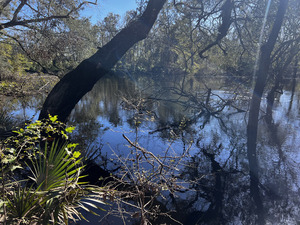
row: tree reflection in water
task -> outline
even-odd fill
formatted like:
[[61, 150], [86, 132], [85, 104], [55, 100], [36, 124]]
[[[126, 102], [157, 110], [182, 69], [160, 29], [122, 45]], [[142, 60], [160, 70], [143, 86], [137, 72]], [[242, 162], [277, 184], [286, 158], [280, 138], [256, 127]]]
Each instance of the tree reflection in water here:
[[[126, 141], [121, 138], [123, 132], [132, 140], [136, 140], [142, 146], [158, 156], [162, 154], [172, 140], [173, 154], [186, 154], [185, 164], [181, 166], [180, 172], [176, 174], [176, 178], [185, 184], [185, 189], [177, 192], [167, 194], [164, 199], [159, 198], [160, 204], [165, 205], [160, 210], [173, 211], [169, 213], [174, 219], [186, 224], [255, 224], [256, 214], [250, 196], [249, 171], [246, 148], [246, 122], [249, 98], [247, 90], [231, 84], [221, 90], [207, 81], [210, 87], [204, 86], [200, 83], [193, 83], [193, 89], [178, 88], [173, 86], [167, 88], [154, 83], [148, 82], [146, 78], [139, 77], [138, 85], [125, 79], [114, 77], [98, 84], [94, 91], [80, 102], [72, 114], [72, 121], [82, 121], [76, 123], [80, 130], [85, 130], [87, 136], [92, 137], [96, 140], [101, 137], [104, 142], [110, 142], [110, 148], [116, 148], [121, 155], [127, 155]], [[293, 224], [300, 220], [298, 215], [299, 207], [298, 195], [299, 181], [297, 164], [300, 160], [297, 155], [298, 141], [297, 113], [286, 117], [286, 111], [290, 109], [290, 98], [294, 105], [298, 104], [298, 96], [286, 91], [274, 94], [273, 108], [268, 110], [268, 115], [273, 119], [260, 120], [259, 126], [257, 155], [261, 168], [259, 169], [260, 179], [259, 188], [262, 194], [263, 205], [266, 210], [266, 221], [272, 224]], [[95, 131], [87, 126], [92, 119], [103, 125], [98, 126], [98, 137], [88, 134]], [[110, 150], [104, 144], [103, 149], [109, 156]], [[167, 222], [166, 217], [160, 220]], [[116, 127], [112, 131], [109, 127]]]
[[[172, 191], [162, 191], [163, 197], [156, 197], [154, 204], [159, 205], [160, 214], [167, 212], [174, 219], [164, 216], [156, 218], [148, 217], [155, 224], [177, 224], [173, 221], [179, 221], [183, 224], [255, 224], [256, 218], [256, 213], [250, 198], [249, 170], [246, 146], [246, 125], [249, 96], [247, 89], [242, 89], [241, 80], [234, 86], [232, 79], [227, 86], [226, 80], [215, 85], [213, 81], [207, 80], [205, 86], [202, 81], [193, 83], [193, 87], [183, 88], [174, 86], [166, 88], [166, 83], [159, 84], [142, 77], [137, 78], [136, 84], [119, 76], [114, 76], [104, 79], [86, 96], [81, 100], [71, 114], [70, 123], [74, 123], [77, 128], [74, 139], [81, 142], [81, 148], [90, 150], [87, 154], [104, 169], [120, 173], [120, 163], [112, 156], [113, 152], [121, 157], [129, 157], [133, 148], [128, 148], [128, 142], [122, 137], [123, 133], [130, 140], [152, 153], [162, 161], [172, 155], [185, 160], [176, 165], [181, 171], [173, 171], [171, 177], [183, 188], [176, 188]], [[262, 200], [266, 215], [266, 221], [270, 224], [296, 224], [300, 221], [299, 210], [299, 143], [299, 92], [293, 84], [284, 87], [283, 92], [274, 94], [273, 109], [268, 109], [268, 117], [272, 111], [271, 119], [265, 118], [263, 112], [259, 123], [257, 155], [260, 167], [259, 171], [260, 179], [259, 188], [262, 195]], [[172, 165], [176, 162], [167, 161]], [[219, 89], [218, 85], [223, 87]]]
[[[98, 118], [99, 123], [103, 123], [103, 139], [106, 132], [115, 133], [104, 128], [115, 126], [120, 135], [138, 127], [139, 132], [138, 143], [158, 155], [164, 146], [153, 142], [164, 142], [176, 138], [173, 146], [177, 154], [184, 152], [184, 147], [189, 143], [194, 143], [189, 150], [189, 157], [186, 165], [178, 175], [178, 179], [187, 182], [189, 187], [184, 193], [168, 195], [165, 204], [169, 207], [165, 210], [175, 209], [174, 217], [185, 224], [219, 224], [234, 223], [238, 221], [249, 224], [253, 224], [255, 220], [255, 213], [251, 204], [249, 193], [249, 181], [247, 157], [245, 146], [246, 140], [245, 125], [247, 95], [240, 90], [238, 94], [229, 89], [220, 91], [213, 87], [208, 107], [207, 98], [207, 89], [202, 87], [203, 93], [192, 91], [179, 93], [177, 89], [172, 88], [168, 89], [164, 88], [164, 92], [158, 94], [149, 92], [141, 93], [143, 82], [138, 87], [124, 79], [115, 78], [106, 80], [97, 86], [95, 91], [91, 93], [92, 97], [83, 100], [84, 107], [77, 106], [71, 117], [76, 117], [92, 119], [76, 112], [84, 112], [90, 115], [95, 111], [93, 118]], [[268, 126], [262, 119], [260, 124], [258, 148], [258, 154], [261, 167], [259, 172], [261, 177], [260, 188], [263, 194], [263, 204], [267, 211], [267, 221], [277, 223], [286, 223], [290, 220], [297, 222], [298, 202], [296, 196], [298, 192], [298, 175], [296, 151], [298, 144], [296, 140], [297, 133], [292, 123], [284, 123], [285, 118], [277, 118], [285, 115], [284, 111], [288, 109], [288, 92], [284, 92], [281, 101], [274, 102], [276, 115], [273, 119], [278, 122]], [[120, 142], [117, 146], [120, 153], [126, 151], [126, 147], [122, 146], [125, 142], [119, 137]], [[287, 108], [281, 108], [277, 105], [286, 102]], [[137, 135], [133, 131], [129, 135], [133, 140]], [[168, 92], [168, 99], [161, 99]], [[114, 142], [114, 137], [110, 140], [104, 140]], [[290, 122], [296, 118], [289, 118]], [[139, 120], [138, 124], [133, 121]], [[90, 128], [85, 131], [91, 132]]]

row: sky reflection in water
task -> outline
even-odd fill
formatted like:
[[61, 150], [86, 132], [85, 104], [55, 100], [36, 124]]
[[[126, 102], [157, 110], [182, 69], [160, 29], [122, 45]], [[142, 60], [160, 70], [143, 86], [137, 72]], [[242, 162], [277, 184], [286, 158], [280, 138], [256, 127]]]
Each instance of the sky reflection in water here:
[[[77, 136], [82, 136], [83, 142], [87, 145], [92, 143], [96, 146], [102, 143], [102, 154], [116, 162], [114, 154], [125, 156], [129, 155], [132, 149], [122, 135], [126, 135], [132, 142], [136, 141], [142, 147], [157, 155], [169, 156], [187, 154], [186, 163], [191, 163], [191, 159], [198, 162], [197, 167], [198, 174], [205, 177], [197, 187], [190, 184], [191, 192], [180, 196], [178, 202], [182, 202], [188, 198], [194, 199], [197, 194], [199, 199], [189, 211], [205, 211], [210, 205], [215, 204], [215, 200], [203, 197], [203, 193], [214, 198], [208, 190], [215, 187], [214, 181], [215, 177], [212, 167], [212, 161], [206, 156], [204, 151], [214, 155], [214, 160], [222, 169], [222, 192], [223, 196], [221, 213], [223, 219], [230, 223], [241, 222], [251, 222], [251, 206], [249, 202], [247, 187], [249, 183], [246, 147], [246, 112], [237, 113], [235, 108], [226, 106], [221, 112], [214, 116], [201, 115], [198, 109], [187, 108], [180, 105], [170, 104], [165, 101], [151, 101], [140, 104], [140, 108], [134, 108], [134, 104], [139, 104], [144, 95], [149, 97], [152, 93], [141, 93], [142, 81], [138, 85], [123, 78], [104, 78], [95, 87], [75, 108], [70, 119], [71, 123], [77, 126]], [[300, 146], [299, 139], [300, 129], [298, 92], [294, 97], [291, 105], [291, 91], [285, 91], [277, 96], [273, 110], [273, 118], [277, 133], [275, 142], [274, 136], [262, 118], [260, 121], [257, 146], [260, 169], [260, 180], [262, 187], [264, 204], [267, 211], [267, 221], [274, 224], [294, 224], [300, 219], [298, 215], [299, 207], [298, 195], [299, 191], [299, 170], [300, 156], [298, 150]], [[32, 117], [37, 118], [37, 110], [33, 107], [19, 104], [13, 114], [18, 117], [26, 115], [27, 119]], [[215, 101], [220, 101], [219, 95], [223, 100], [232, 97], [233, 93], [228, 90], [213, 90], [210, 105], [216, 106]], [[234, 105], [247, 111], [248, 105], [240, 99], [248, 97], [244, 95], [237, 98]], [[194, 179], [185, 165], [179, 167], [185, 171], [181, 177], [183, 179]], [[193, 91], [199, 91], [199, 87], [195, 86]], [[265, 110], [263, 106], [261, 115], [264, 116]], [[207, 187], [201, 189], [201, 184]], [[266, 105], [265, 98], [262, 105]]]

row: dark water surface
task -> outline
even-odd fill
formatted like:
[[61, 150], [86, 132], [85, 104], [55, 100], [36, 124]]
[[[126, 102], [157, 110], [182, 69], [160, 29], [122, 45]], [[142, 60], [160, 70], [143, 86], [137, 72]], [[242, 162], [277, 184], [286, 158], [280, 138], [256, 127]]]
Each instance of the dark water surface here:
[[[250, 186], [246, 141], [247, 111], [249, 107], [251, 89], [247, 88], [243, 81], [221, 79], [187, 80], [184, 85], [170, 82], [154, 82], [142, 77], [135, 79], [114, 76], [102, 79], [77, 105], [70, 118], [70, 123], [76, 125], [77, 129], [73, 137], [89, 155], [98, 150], [99, 155], [96, 161], [103, 167], [111, 169], [126, 165], [129, 172], [136, 168], [131, 157], [136, 154], [136, 148], [132, 148], [124, 136], [137, 145], [151, 152], [169, 167], [167, 176], [173, 176], [182, 187], [181, 192], [163, 191], [164, 198], [158, 199], [166, 209], [175, 211], [171, 216], [185, 224], [256, 224], [255, 206], [250, 196]], [[257, 151], [258, 155], [260, 187], [266, 224], [299, 224], [300, 193], [299, 188], [300, 164], [300, 141], [299, 92], [292, 94], [287, 85], [282, 92], [278, 92], [272, 110], [272, 123], [266, 121], [266, 99], [263, 99], [259, 124]], [[19, 117], [29, 117], [38, 112], [38, 105], [31, 102], [30, 107], [17, 103], [18, 107], [14, 109], [14, 114]], [[140, 171], [152, 172], [153, 166], [145, 161], [141, 162]], [[119, 224], [110, 218], [98, 224]]]

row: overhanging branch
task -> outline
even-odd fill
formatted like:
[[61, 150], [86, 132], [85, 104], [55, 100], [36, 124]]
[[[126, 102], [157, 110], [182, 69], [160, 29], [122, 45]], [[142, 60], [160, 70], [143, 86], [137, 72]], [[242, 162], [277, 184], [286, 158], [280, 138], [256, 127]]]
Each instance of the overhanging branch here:
[[[27, 2], [27, 0], [22, 0], [20, 4], [15, 11], [12, 19], [8, 22], [0, 24], [0, 30], [16, 26], [25, 26], [32, 23], [37, 23], [51, 20], [58, 19], [63, 19], [70, 18], [72, 13], [73, 13], [79, 10], [84, 5], [88, 4], [92, 4], [96, 5], [97, 4], [97, 0], [95, 2], [85, 1], [81, 3], [76, 7], [75, 7], [69, 11], [69, 12], [64, 15], [56, 15], [46, 16], [42, 18], [18, 20], [18, 15], [19, 13]], [[0, 14], [1, 12], [1, 7], [0, 9]]]
[[206, 58], [206, 57], [202, 55], [211, 48], [216, 45], [219, 45], [220, 42], [227, 34], [232, 22], [231, 15], [234, 5], [233, 0], [226, 0], [221, 9], [221, 16], [222, 22], [218, 28], [218, 34], [215, 40], [209, 44], [202, 50], [199, 53], [200, 58]]

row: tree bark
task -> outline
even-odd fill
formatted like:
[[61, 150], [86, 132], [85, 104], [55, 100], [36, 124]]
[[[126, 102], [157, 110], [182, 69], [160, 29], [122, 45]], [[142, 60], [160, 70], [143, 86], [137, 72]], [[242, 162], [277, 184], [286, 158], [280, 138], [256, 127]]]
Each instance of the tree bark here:
[[78, 101], [88, 92], [92, 89], [96, 82], [108, 72], [128, 50], [137, 42], [146, 38], [166, 0], [150, 0], [143, 14], [137, 19], [129, 24], [124, 28], [109, 42], [95, 53], [94, 55], [80, 63], [77, 68], [65, 75], [57, 84], [50, 93], [46, 99], [39, 117], [39, 119], [47, 118], [48, 114], [57, 115], [60, 121], [65, 122]]
[[263, 205], [260, 194], [259, 189], [259, 173], [257, 157], [257, 136], [259, 115], [261, 100], [264, 90], [271, 61], [270, 57], [275, 45], [279, 32], [281, 28], [288, 3], [288, 0], [280, 0], [276, 16], [271, 32], [267, 41], [261, 48], [261, 53], [255, 86], [253, 91], [249, 114], [247, 129], [247, 152], [249, 164], [250, 176], [250, 194], [256, 206], [256, 210], [258, 218], [257, 224], [264, 224], [264, 212]]

